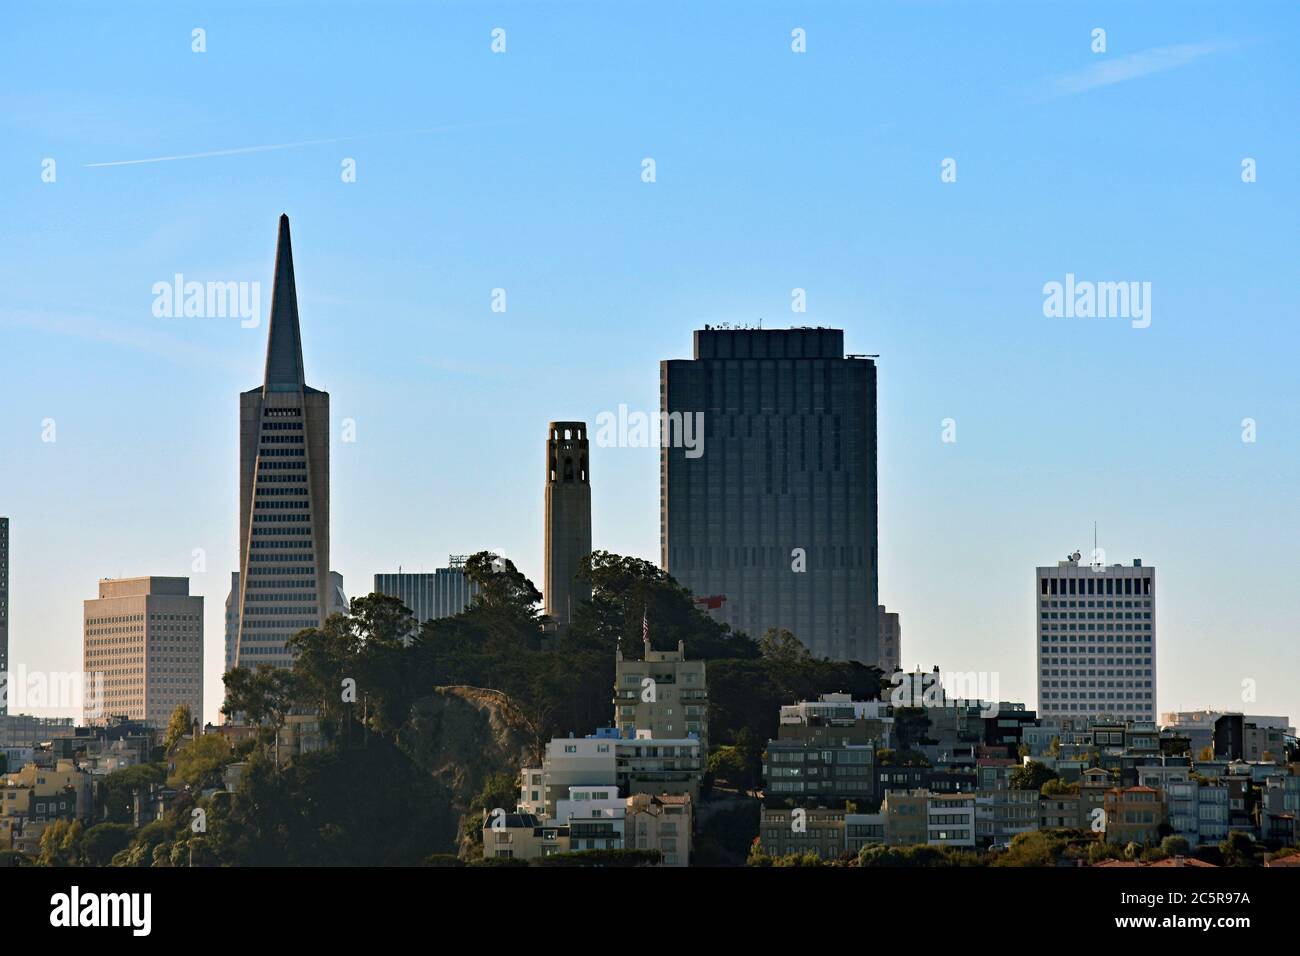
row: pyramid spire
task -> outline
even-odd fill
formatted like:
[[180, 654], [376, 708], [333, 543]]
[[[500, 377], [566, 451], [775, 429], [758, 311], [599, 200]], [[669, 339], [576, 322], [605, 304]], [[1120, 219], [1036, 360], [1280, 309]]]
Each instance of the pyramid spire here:
[[291, 245], [289, 221], [286, 214], [280, 217], [270, 317], [265, 373], [264, 388], [270, 391], [283, 391], [305, 388], [305, 379]]

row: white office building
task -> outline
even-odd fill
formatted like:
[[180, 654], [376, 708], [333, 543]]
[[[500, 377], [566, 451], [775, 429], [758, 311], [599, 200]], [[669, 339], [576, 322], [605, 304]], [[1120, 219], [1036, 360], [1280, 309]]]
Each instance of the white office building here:
[[1090, 717], [1104, 715], [1132, 721], [1154, 721], [1156, 717], [1156, 658], [1155, 569], [1135, 559], [1132, 565], [1081, 562], [1077, 553], [1053, 566], [1036, 568], [1037, 661], [1039, 713], [1045, 717]]

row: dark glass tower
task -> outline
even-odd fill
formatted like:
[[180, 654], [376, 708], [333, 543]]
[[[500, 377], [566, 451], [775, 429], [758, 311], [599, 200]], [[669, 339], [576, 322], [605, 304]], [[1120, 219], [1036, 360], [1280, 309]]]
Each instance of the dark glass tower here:
[[706, 329], [694, 332], [694, 359], [661, 361], [661, 409], [670, 438], [678, 417], [703, 412], [703, 442], [692, 449], [667, 440], [661, 450], [661, 561], [665, 569], [700, 598], [712, 598], [710, 614], [757, 639], [770, 627], [789, 629], [818, 657], [878, 664], [878, 597], [876, 365], [870, 358], [843, 355], [843, 330], [816, 328], [780, 330]]
[[263, 662], [287, 667], [292, 661], [284, 642], [298, 630], [322, 624], [330, 608], [329, 541], [329, 394], [306, 386], [288, 218], [282, 215], [280, 221], [263, 385], [240, 395], [240, 563], [237, 629], [233, 665], [251, 667]]

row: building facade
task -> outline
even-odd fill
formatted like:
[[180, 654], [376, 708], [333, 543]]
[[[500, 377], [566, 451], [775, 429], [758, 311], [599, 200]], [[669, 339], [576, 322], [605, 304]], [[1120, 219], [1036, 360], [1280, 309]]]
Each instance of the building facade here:
[[579, 603], [590, 599], [590, 586], [576, 577], [581, 560], [591, 554], [591, 493], [589, 463], [589, 442], [585, 422], [551, 422], [548, 426], [546, 454], [545, 523], [544, 613], [561, 625], [570, 624]]
[[285, 668], [292, 663], [286, 641], [299, 630], [322, 625], [334, 600], [329, 568], [329, 394], [306, 386], [288, 217], [280, 218], [263, 385], [240, 395], [240, 554], [238, 618], [233, 665], [252, 667], [264, 662]]
[[399, 599], [411, 611], [418, 626], [427, 621], [456, 616], [467, 608], [479, 591], [478, 585], [469, 579], [464, 570], [465, 556], [453, 555], [448, 558], [448, 567], [436, 569], [433, 573], [379, 573], [374, 576], [374, 591]]
[[714, 614], [722, 621], [757, 638], [769, 628], [787, 628], [817, 657], [879, 664], [878, 609], [876, 366], [870, 358], [844, 355], [842, 329], [735, 330], [707, 328], [694, 332], [694, 358], [661, 361], [661, 562], [664, 569], [698, 596], [722, 598]]
[[900, 615], [896, 612], [890, 612], [882, 605], [878, 607], [879, 629], [879, 665], [884, 675], [892, 675], [902, 669], [901, 645], [901, 628]]
[[[189, 594], [189, 579], [182, 577], [140, 577], [100, 580], [98, 598], [84, 601], [84, 671], [88, 677], [82, 716], [87, 724], [102, 724], [114, 717], [122, 716], [164, 728], [177, 706], [186, 705], [197, 718], [203, 711], [203, 597]], [[91, 689], [92, 683], [97, 687], [102, 674], [102, 691]]]
[[1136, 559], [1132, 565], [1080, 564], [1077, 553], [1054, 566], [1036, 568], [1037, 661], [1039, 713], [1049, 717], [1090, 717], [1102, 714], [1129, 720], [1156, 720], [1156, 658], [1155, 569]]
[[616, 652], [616, 670], [613, 702], [616, 726], [624, 737], [634, 736], [641, 730], [656, 738], [676, 738], [692, 736], [698, 738], [702, 754], [708, 758], [708, 691], [705, 661], [686, 659], [684, 643], [680, 642], [676, 651], [655, 651], [647, 638], [644, 642], [642, 661], [625, 659], [620, 648]]

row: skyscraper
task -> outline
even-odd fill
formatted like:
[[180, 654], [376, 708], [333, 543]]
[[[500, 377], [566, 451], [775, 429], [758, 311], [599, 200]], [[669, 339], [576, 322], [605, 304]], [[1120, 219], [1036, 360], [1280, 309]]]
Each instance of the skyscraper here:
[[286, 667], [292, 662], [285, 641], [300, 629], [321, 626], [331, 607], [333, 591], [329, 573], [329, 394], [306, 386], [288, 217], [280, 216], [279, 231], [263, 384], [240, 395], [240, 560], [237, 632], [233, 660], [235, 666], [253, 666], [264, 662]]
[[1086, 717], [1105, 715], [1139, 721], [1156, 720], [1155, 570], [1136, 558], [1132, 565], [1091, 563], [1081, 564], [1077, 553], [1053, 566], [1036, 568], [1036, 600], [1039, 713], [1048, 717]]
[[411, 611], [417, 623], [454, 616], [465, 610], [480, 589], [464, 572], [465, 556], [451, 554], [448, 567], [436, 569], [433, 573], [380, 573], [374, 575], [374, 592], [397, 598]]
[[189, 595], [189, 578], [148, 576], [125, 579], [104, 579], [99, 582], [97, 598], [84, 601], [84, 669], [87, 675], [102, 675], [102, 697], [87, 684], [82, 718], [88, 723], [102, 723], [117, 715], [165, 727], [177, 705], [187, 705], [198, 720], [203, 716], [203, 597]]
[[[772, 627], [790, 629], [815, 656], [879, 664], [876, 435], [876, 364], [868, 357], [843, 355], [843, 330], [820, 328], [778, 330], [706, 329], [694, 332], [694, 359], [661, 361], [662, 446], [661, 451], [661, 566], [701, 598], [713, 598], [714, 616], [756, 638]], [[671, 428], [693, 415], [702, 415], [693, 443], [676, 441]]]
[[885, 675], [888, 677], [901, 670], [901, 630], [900, 615], [896, 612], [890, 612], [882, 604], [879, 608], [879, 665]]
[[590, 587], [575, 579], [580, 561], [591, 553], [591, 504], [587, 430], [584, 422], [551, 422], [548, 427], [545, 495], [545, 540], [544, 611], [561, 625], [569, 624], [579, 603], [590, 598]]
[[8, 654], [9, 646], [8, 642], [9, 600], [9, 518], [0, 516], [0, 717], [8, 713], [8, 681], [9, 659]]

